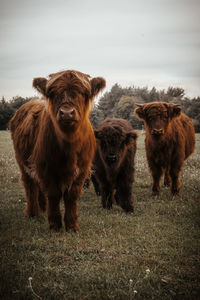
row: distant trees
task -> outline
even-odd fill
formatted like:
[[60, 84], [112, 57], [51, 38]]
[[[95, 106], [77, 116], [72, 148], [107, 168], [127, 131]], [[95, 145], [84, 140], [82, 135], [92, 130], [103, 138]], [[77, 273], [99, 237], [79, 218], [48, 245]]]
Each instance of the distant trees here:
[[23, 104], [29, 101], [33, 98], [24, 98], [17, 96], [8, 101], [7, 102], [3, 96], [1, 100], [0, 101], [0, 130], [4, 130], [8, 129], [9, 125], [9, 122], [12, 117], [17, 109]]
[[195, 127], [196, 132], [200, 132], [200, 97], [192, 99], [185, 97], [185, 92], [183, 88], [177, 87], [169, 87], [167, 91], [163, 90], [158, 90], [154, 87], [150, 90], [146, 87], [141, 88], [137, 87], [133, 87], [123, 88], [116, 84], [111, 88], [110, 92], [106, 92], [99, 100], [98, 104], [94, 108], [91, 114], [90, 118], [92, 123], [95, 129], [106, 117], [114, 118], [123, 118], [129, 120], [134, 128], [141, 129], [144, 123], [136, 118], [133, 112], [138, 103], [139, 104], [155, 101], [162, 101], [180, 104], [183, 112], [187, 114], [192, 120]]
[[0, 129], [3, 130], [7, 129], [8, 125], [8, 123], [10, 119], [14, 113], [14, 110], [13, 109], [8, 102], [6, 102], [4, 97], [2, 97], [2, 99], [0, 101]]
[[169, 87], [167, 91], [167, 95], [170, 97], [180, 97], [182, 98], [185, 94], [185, 93], [184, 89], [177, 87], [173, 88], [175, 87]]
[[134, 128], [141, 128], [143, 122], [138, 120], [136, 116], [135, 116], [133, 112], [134, 110], [137, 106], [137, 104], [142, 103], [142, 101], [140, 97], [136, 96], [122, 96], [119, 102], [117, 103], [116, 108], [116, 115], [114, 115], [118, 118], [121, 118], [129, 120], [131, 124]]
[[24, 104], [32, 99], [32, 97], [30, 98], [25, 98], [18, 96], [14, 97], [9, 101], [9, 102], [11, 106], [14, 110], [16, 110]]
[[[187, 114], [192, 120], [195, 127], [196, 132], [200, 132], [200, 96], [193, 99], [190, 99], [185, 96], [185, 90], [179, 87], [169, 87], [167, 91], [163, 90], [157, 90], [154, 86], [151, 90], [146, 87], [131, 87], [123, 88], [118, 84], [114, 84], [110, 91], [105, 93], [99, 100], [99, 101], [94, 107], [90, 115], [90, 119], [92, 123], [94, 128], [97, 128], [100, 123], [106, 118], [110, 117], [121, 118], [129, 120], [135, 129], [141, 129], [143, 125], [143, 122], [137, 119], [134, 114], [134, 110], [138, 104], [155, 101], [162, 101], [180, 104], [183, 112]], [[22, 105], [27, 102], [33, 98], [24, 98], [19, 96], [15, 96], [10, 101], [6, 101], [4, 97], [0, 100], [0, 130], [4, 130], [8, 128], [9, 121], [13, 115], [16, 110]]]

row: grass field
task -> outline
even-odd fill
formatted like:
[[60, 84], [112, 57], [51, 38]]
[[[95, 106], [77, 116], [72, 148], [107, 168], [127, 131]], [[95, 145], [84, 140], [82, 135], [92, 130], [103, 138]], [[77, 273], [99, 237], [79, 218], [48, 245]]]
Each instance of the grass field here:
[[151, 180], [146, 161], [144, 147], [144, 135], [140, 135], [137, 147], [135, 181], [133, 188], [133, 192], [135, 203], [135, 214], [127, 214], [119, 207], [114, 205], [113, 209], [109, 211], [102, 209], [99, 198], [95, 195], [92, 185], [84, 191], [79, 203], [79, 220], [80, 230], [78, 234], [71, 232], [66, 233], [63, 228], [59, 233], [49, 231], [45, 213], [37, 218], [30, 219], [25, 216], [24, 211], [26, 203], [24, 191], [19, 182], [19, 171], [15, 160], [9, 131], [0, 132], [0, 258], [1, 262], [0, 275], [0, 299], [89, 299], [200, 299], [200, 134], [196, 135], [197, 141], [195, 153], [188, 160], [185, 164], [181, 179], [182, 183], [180, 196], [172, 198], [169, 189], [162, 187], [160, 196], [155, 198], [151, 197]]

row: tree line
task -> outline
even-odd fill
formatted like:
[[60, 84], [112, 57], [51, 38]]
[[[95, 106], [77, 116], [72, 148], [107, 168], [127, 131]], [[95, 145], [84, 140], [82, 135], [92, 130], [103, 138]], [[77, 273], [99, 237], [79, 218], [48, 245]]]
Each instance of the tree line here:
[[[143, 129], [143, 122], [137, 119], [133, 112], [137, 105], [137, 104], [141, 104], [154, 101], [160, 101], [169, 102], [181, 105], [182, 111], [192, 119], [196, 132], [200, 132], [200, 97], [190, 99], [186, 97], [184, 89], [177, 87], [170, 87], [166, 90], [157, 90], [154, 86], [151, 90], [147, 87], [139, 88], [141, 87], [130, 87], [122, 88], [118, 83], [112, 86], [110, 91], [105, 93], [94, 106], [90, 115], [90, 119], [94, 128], [97, 128], [100, 123], [106, 118], [121, 118], [129, 120], [134, 129]], [[34, 97], [24, 98], [17, 95], [7, 102], [3, 96], [0, 102], [0, 130], [4, 130], [8, 129], [10, 120], [18, 108], [25, 103], [31, 100]]]
[[0, 130], [5, 130], [9, 128], [9, 122], [12, 117], [17, 109], [21, 107], [24, 104], [32, 99], [34, 97], [25, 98], [18, 96], [14, 97], [9, 101], [6, 101], [4, 97], [0, 100]]
[[137, 106], [137, 104], [143, 104], [149, 102], [158, 101], [169, 102], [181, 105], [183, 112], [191, 118], [195, 128], [195, 132], [200, 132], [200, 97], [190, 99], [186, 97], [184, 89], [177, 87], [170, 87], [166, 90], [157, 90], [154, 86], [151, 90], [146, 87], [141, 88], [137, 87], [131, 87], [123, 88], [119, 85], [115, 84], [110, 91], [105, 93], [99, 100], [92, 111], [90, 117], [94, 128], [97, 128], [100, 123], [106, 118], [121, 118], [129, 120], [132, 125], [134, 129], [142, 129], [144, 125], [142, 121], [138, 120], [134, 114], [134, 110]]

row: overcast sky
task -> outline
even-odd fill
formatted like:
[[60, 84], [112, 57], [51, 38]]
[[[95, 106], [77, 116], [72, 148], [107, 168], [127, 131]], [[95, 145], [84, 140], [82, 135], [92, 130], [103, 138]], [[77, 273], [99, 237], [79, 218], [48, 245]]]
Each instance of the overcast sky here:
[[155, 87], [159, 89], [166, 89], [170, 86], [179, 86], [184, 88], [187, 96], [192, 97], [200, 96], [200, 0], [68, 0], [0, 0], [0, 97], [4, 96], [7, 100], [17, 95], [25, 97], [37, 95], [32, 86], [32, 78], [37, 77], [44, 77], [53, 72], [68, 69], [78, 70], [91, 75], [92, 77], [101, 76], [106, 78], [108, 91], [116, 81], [122, 86]]

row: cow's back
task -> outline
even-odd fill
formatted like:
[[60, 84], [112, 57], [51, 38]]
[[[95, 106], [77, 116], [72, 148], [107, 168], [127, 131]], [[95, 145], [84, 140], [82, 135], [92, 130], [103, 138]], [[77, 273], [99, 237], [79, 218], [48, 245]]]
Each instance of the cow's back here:
[[39, 125], [40, 121], [45, 113], [45, 102], [38, 100], [32, 100], [22, 106], [18, 109], [13, 117], [10, 122], [10, 128], [16, 155], [17, 160], [23, 162], [29, 158], [37, 141], [38, 136], [40, 127], [42, 124]]

